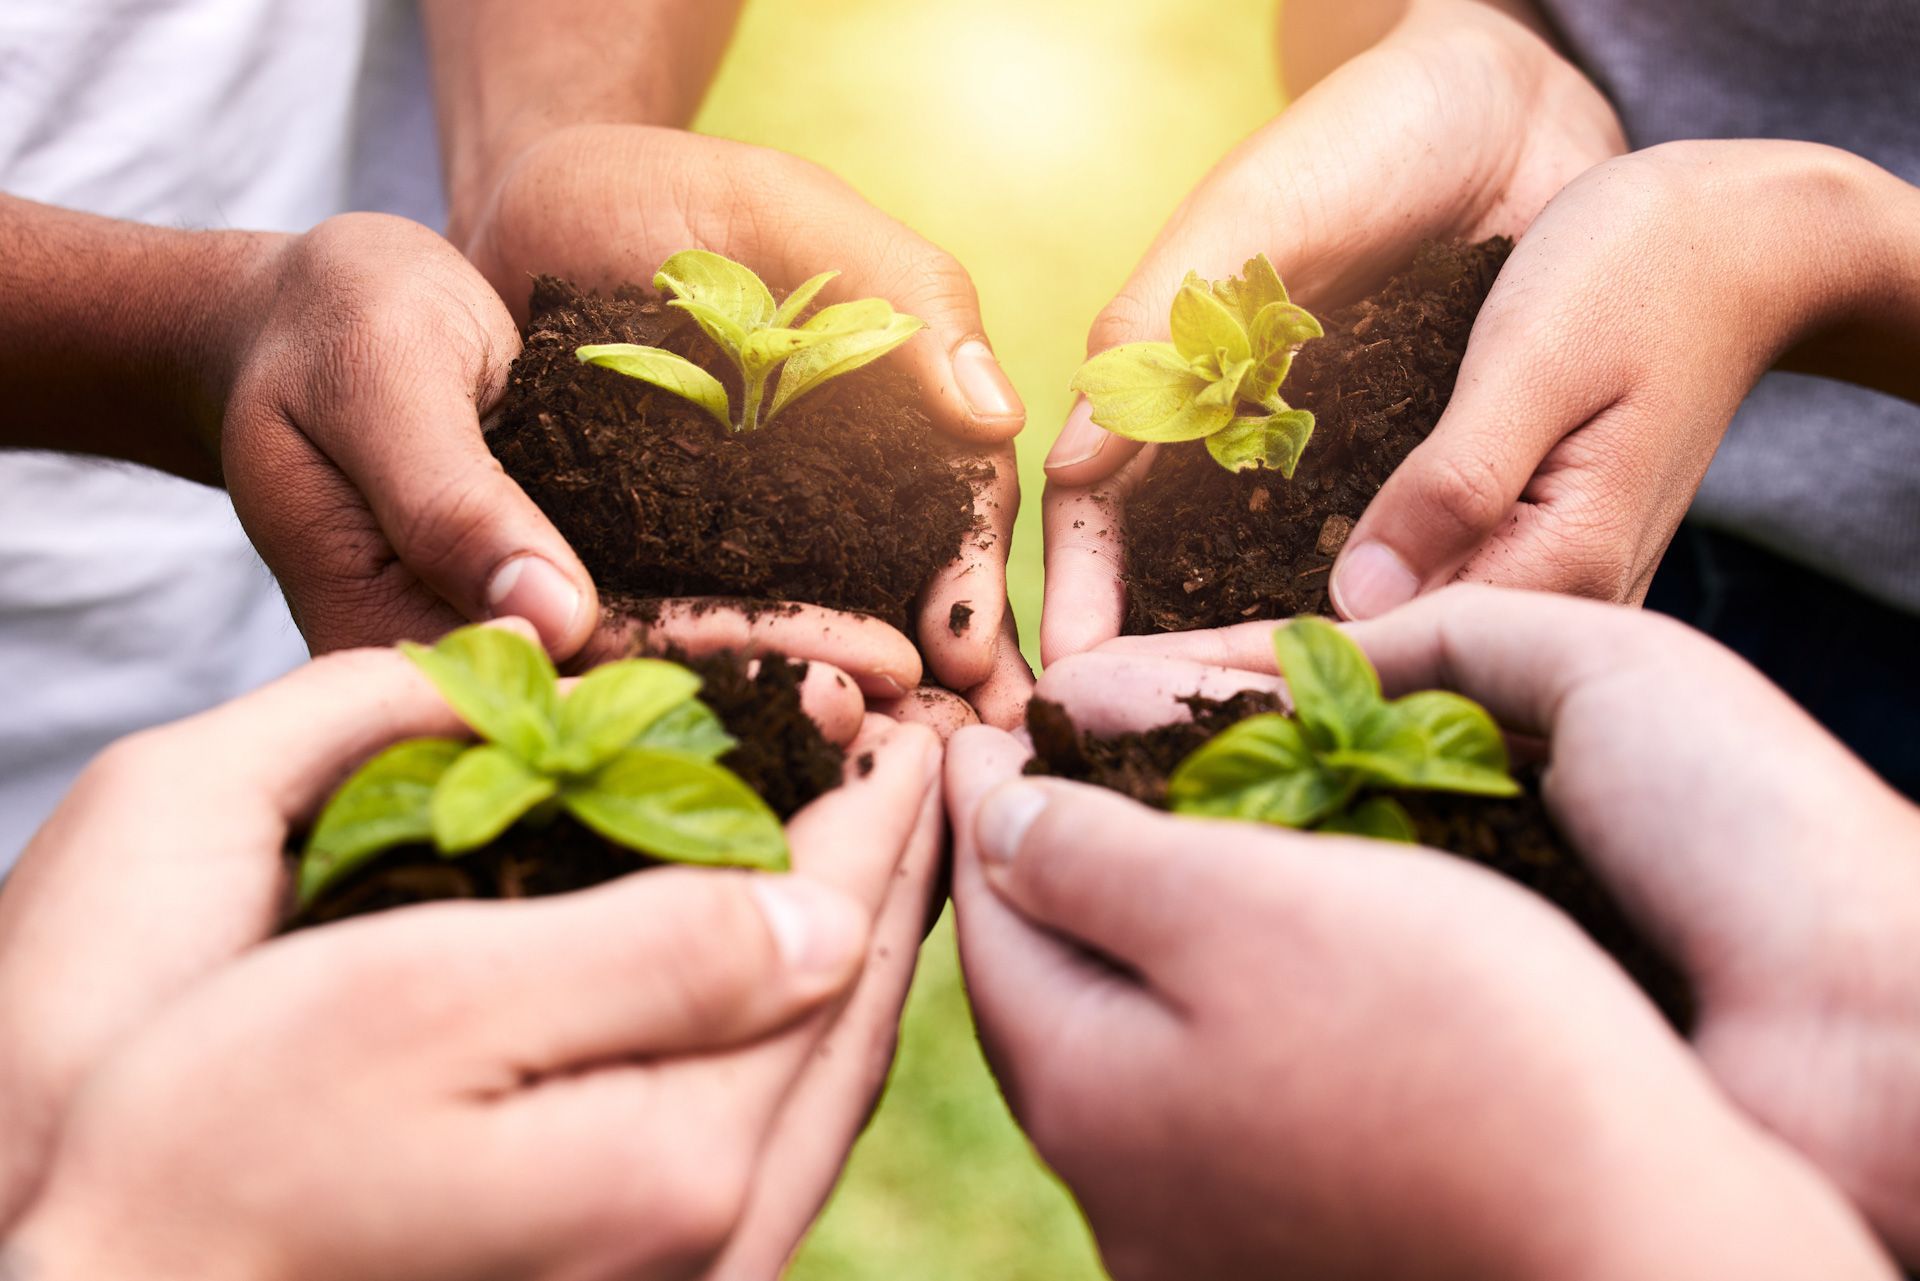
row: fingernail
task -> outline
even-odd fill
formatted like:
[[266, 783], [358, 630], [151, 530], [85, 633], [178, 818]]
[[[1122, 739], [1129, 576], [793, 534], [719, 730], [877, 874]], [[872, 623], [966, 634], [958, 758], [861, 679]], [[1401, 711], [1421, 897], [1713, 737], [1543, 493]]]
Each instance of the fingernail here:
[[1408, 602], [1418, 593], [1419, 579], [1393, 551], [1381, 543], [1369, 542], [1348, 550], [1338, 563], [1329, 587], [1329, 594], [1339, 614], [1357, 620], [1375, 617]]
[[873, 680], [878, 689], [877, 697], [884, 701], [896, 700], [905, 696], [908, 688], [895, 678], [884, 674], [875, 674]]
[[1047, 795], [1043, 788], [1030, 783], [1014, 782], [1000, 786], [982, 802], [975, 820], [975, 835], [981, 857], [988, 862], [1004, 866], [1013, 860], [1028, 830], [1047, 806]]
[[1007, 375], [985, 342], [977, 338], [970, 338], [957, 345], [951, 357], [957, 386], [974, 414], [983, 418], [1007, 418], [1024, 417], [1025, 407]]
[[511, 558], [496, 570], [486, 588], [485, 601], [491, 617], [513, 616], [524, 618], [536, 628], [545, 643], [550, 645], [569, 635], [581, 604], [581, 592], [559, 569], [540, 556], [528, 554]]
[[1112, 438], [1108, 432], [1093, 423], [1091, 403], [1083, 398], [1076, 403], [1046, 458], [1044, 466], [1048, 471], [1082, 465], [1092, 461]]
[[834, 974], [845, 970], [865, 943], [864, 927], [854, 906], [840, 893], [796, 875], [757, 875], [748, 882], [783, 963], [795, 973], [809, 975]]

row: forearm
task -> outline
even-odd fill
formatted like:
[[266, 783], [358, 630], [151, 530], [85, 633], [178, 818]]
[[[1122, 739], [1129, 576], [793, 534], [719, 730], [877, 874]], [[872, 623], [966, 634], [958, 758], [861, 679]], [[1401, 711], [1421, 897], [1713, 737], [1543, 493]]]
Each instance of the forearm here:
[[744, 0], [552, 0], [536, 6], [521, 0], [424, 0], [423, 10], [432, 63], [444, 165], [451, 206], [450, 238], [460, 244], [512, 157], [554, 129], [580, 124], [629, 123], [684, 126], [696, 111], [729, 40]]
[[1816, 302], [1804, 309], [1808, 319], [1796, 341], [1783, 355], [1779, 367], [1848, 381], [1920, 403], [1920, 189], [1881, 168], [1848, 153], [1807, 145], [1801, 189], [1807, 193], [1797, 235], [1780, 243], [1782, 260], [1797, 262], [1808, 275]]
[[87, 215], [0, 194], [0, 422], [0, 446], [49, 449], [113, 456], [208, 481], [218, 480], [217, 446], [222, 398], [243, 337], [244, 301], [257, 286], [258, 266], [276, 237], [251, 233], [180, 231]]

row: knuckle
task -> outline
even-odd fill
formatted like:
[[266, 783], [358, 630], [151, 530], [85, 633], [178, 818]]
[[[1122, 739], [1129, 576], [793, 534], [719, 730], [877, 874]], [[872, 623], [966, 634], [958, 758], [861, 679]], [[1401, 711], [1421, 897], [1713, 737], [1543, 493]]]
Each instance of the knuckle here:
[[1410, 496], [1415, 510], [1444, 537], [1483, 536], [1497, 524], [1512, 504], [1507, 489], [1493, 463], [1480, 452], [1470, 450], [1441, 454], [1409, 472]]
[[446, 579], [485, 555], [499, 509], [489, 499], [494, 488], [483, 481], [498, 478], [504, 481], [504, 471], [495, 460], [476, 461], [477, 472], [451, 477], [429, 490], [422, 500], [403, 506], [393, 513], [388, 533], [395, 550], [412, 570], [428, 580]]

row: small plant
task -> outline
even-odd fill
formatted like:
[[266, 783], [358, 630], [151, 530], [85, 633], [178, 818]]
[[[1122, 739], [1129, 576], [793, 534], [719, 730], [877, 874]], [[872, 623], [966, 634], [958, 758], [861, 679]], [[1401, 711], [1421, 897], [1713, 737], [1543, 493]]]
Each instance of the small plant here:
[[1170, 808], [1184, 814], [1245, 819], [1292, 828], [1357, 834], [1404, 842], [1416, 840], [1412, 821], [1404, 808], [1384, 792], [1403, 790], [1443, 791], [1498, 797], [1518, 795], [1499, 728], [1484, 709], [1465, 697], [1446, 691], [1418, 692], [1390, 701], [1384, 699], [1376, 672], [1358, 646], [1328, 621], [1309, 616], [1296, 619], [1274, 634], [1275, 654], [1292, 696], [1294, 715], [1262, 714], [1241, 721], [1201, 746], [1179, 764], [1169, 779]]
[[[752, 431], [778, 414], [795, 399], [831, 379], [870, 363], [904, 343], [925, 325], [919, 318], [897, 312], [883, 299], [871, 298], [825, 306], [797, 328], [793, 323], [837, 272], [829, 271], [807, 280], [778, 305], [764, 282], [747, 267], [708, 251], [686, 250], [671, 256], [654, 277], [654, 288], [674, 294], [668, 305], [687, 311], [738, 370], [744, 390], [739, 418], [731, 418], [726, 389], [714, 375], [691, 361], [663, 349], [635, 344], [598, 344], [577, 348], [577, 359], [645, 381], [699, 405], [728, 430]], [[766, 385], [775, 368], [784, 366], [770, 407], [762, 414]]]
[[618, 661], [595, 668], [563, 695], [551, 660], [536, 643], [501, 629], [467, 626], [432, 646], [402, 645], [482, 742], [427, 737], [398, 743], [372, 758], [335, 793], [313, 827], [300, 867], [298, 894], [303, 907], [386, 848], [429, 841], [448, 859], [484, 847], [517, 822], [543, 823], [564, 812], [616, 843], [666, 860], [784, 869], [789, 855], [782, 824], [760, 797], [716, 760], [735, 745], [715, 714], [696, 698], [701, 678], [675, 663], [648, 659]]
[[[1324, 333], [1314, 316], [1292, 303], [1272, 263], [1262, 254], [1244, 264], [1241, 276], [1209, 284], [1190, 272], [1170, 311], [1173, 341], [1125, 344], [1090, 358], [1077, 373], [1071, 387], [1089, 398], [1094, 423], [1118, 435], [1139, 441], [1167, 443], [1204, 439], [1213, 457], [1231, 472], [1265, 467], [1291, 478], [1315, 425], [1312, 413], [1290, 408], [1278, 393], [1301, 344]], [[1242, 414], [1242, 405], [1256, 407], [1255, 412]]]

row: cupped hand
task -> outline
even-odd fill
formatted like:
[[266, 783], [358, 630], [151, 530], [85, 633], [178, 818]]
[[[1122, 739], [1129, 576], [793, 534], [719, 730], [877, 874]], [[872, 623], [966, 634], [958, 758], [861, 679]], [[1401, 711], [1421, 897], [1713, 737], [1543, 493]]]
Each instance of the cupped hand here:
[[[1897, 260], [1885, 256], [1885, 227], [1914, 224], [1920, 194], [1883, 170], [1845, 152], [1804, 142], [1760, 141], [1670, 143], [1607, 162], [1578, 179], [1548, 205], [1517, 244], [1476, 322], [1452, 400], [1433, 432], [1390, 477], [1357, 524], [1333, 570], [1329, 594], [1342, 615], [1369, 618], [1455, 578], [1639, 603], [1738, 406], [1764, 372], [1785, 356], [1817, 370], [1879, 382], [1858, 357], [1871, 343], [1825, 344], [1826, 331], [1848, 327], [1862, 300], [1893, 292]], [[1918, 395], [1910, 347], [1903, 380], [1887, 387]], [[1806, 449], [1822, 448], [1817, 424], [1808, 424]]]
[[[89, 1071], [158, 1010], [273, 931], [284, 908], [286, 842], [354, 766], [399, 737], [461, 732], [458, 722], [416, 667], [392, 651], [349, 651], [328, 656], [244, 699], [186, 721], [123, 740], [94, 763], [29, 847], [0, 899], [0, 1125], [10, 1137], [0, 1169], [0, 1226], [25, 1205], [39, 1181], [70, 1100]], [[928, 731], [861, 717], [859, 696], [842, 677], [819, 665], [808, 677], [813, 714], [851, 739], [850, 760], [871, 756], [873, 767], [795, 816], [789, 836], [799, 872], [830, 881], [882, 920], [877, 928], [885, 952], [863, 977], [853, 1006], [795, 1029], [808, 1046], [830, 1033], [854, 1044], [833, 1063], [842, 1080], [840, 1111], [816, 1104], [816, 1123], [866, 1106], [859, 1093], [885, 1040], [871, 1029], [896, 988], [902, 996], [915, 949], [891, 944], [902, 919], [922, 920], [939, 830], [927, 793], [938, 752]]]
[[482, 277], [445, 240], [418, 224], [383, 215], [355, 214], [330, 219], [304, 235], [270, 240], [237, 303], [250, 317], [240, 349], [232, 354], [219, 447], [223, 477], [245, 529], [282, 586], [301, 631], [315, 652], [410, 638], [431, 639], [463, 622], [513, 614], [530, 620], [556, 659], [574, 655], [593, 630], [599, 609], [591, 578], [560, 534], [492, 457], [481, 437], [480, 419], [499, 397], [520, 341], [507, 309]]
[[[1641, 928], [1687, 973], [1699, 1002], [1694, 1046], [1721, 1086], [1754, 1117], [1801, 1150], [1848, 1193], [1902, 1258], [1920, 1263], [1920, 1157], [1906, 1137], [1920, 1121], [1920, 865], [1920, 815], [1753, 669], [1711, 641], [1668, 619], [1568, 598], [1456, 585], [1352, 629], [1391, 692], [1445, 686], [1483, 702], [1507, 729], [1549, 742], [1544, 797], [1559, 825]], [[1120, 641], [1049, 671], [1040, 692], [1077, 708], [1102, 705], [1114, 730], [1171, 720], [1181, 694], [1197, 689], [1217, 696], [1241, 681], [1275, 688], [1271, 623]]]
[[[1351, 59], [1227, 156], [1181, 206], [1088, 335], [1090, 355], [1125, 342], [1166, 339], [1169, 306], [1187, 271], [1213, 280], [1234, 274], [1256, 253], [1266, 252], [1296, 295], [1312, 307], [1354, 298], [1410, 258], [1421, 241], [1520, 233], [1567, 181], [1625, 149], [1614, 111], [1586, 77], [1523, 24], [1476, 0], [1422, 0], [1381, 43]], [[1078, 403], [1049, 456], [1046, 506], [1047, 584], [1041, 643], [1044, 663], [1089, 648], [1117, 634], [1124, 616], [1121, 525], [1126, 497], [1142, 478], [1151, 453], [1092, 424], [1086, 402]]]
[[[686, 248], [709, 249], [747, 264], [777, 289], [789, 289], [823, 270], [842, 272], [822, 296], [828, 301], [879, 295], [929, 326], [892, 356], [915, 377], [936, 427], [993, 470], [976, 489], [977, 531], [928, 587], [921, 604], [918, 639], [935, 679], [952, 690], [971, 690], [1005, 668], [996, 644], [1006, 607], [1005, 560], [1019, 493], [1010, 440], [1024, 424], [1025, 409], [987, 343], [973, 284], [957, 261], [872, 206], [828, 171], [784, 153], [665, 128], [636, 125], [583, 125], [547, 133], [498, 166], [499, 178], [472, 210], [456, 210], [451, 234], [517, 312], [524, 314], [533, 274], [554, 273], [589, 289], [651, 279], [667, 256]], [[859, 672], [860, 665], [832, 647], [792, 649]], [[948, 624], [953, 605], [965, 601], [973, 611], [971, 627], [956, 635]]]
[[1738, 1117], [1650, 1006], [1573, 926], [1541, 901], [1485, 871], [1435, 853], [1369, 841], [1171, 817], [1085, 785], [1019, 778], [1026, 752], [1012, 736], [973, 728], [954, 739], [947, 771], [956, 847], [954, 894], [963, 964], [984, 1043], [1019, 1120], [1080, 1201], [1115, 1281], [1197, 1277], [1546, 1277], [1891, 1276], [1843, 1200], [1794, 1157]]

